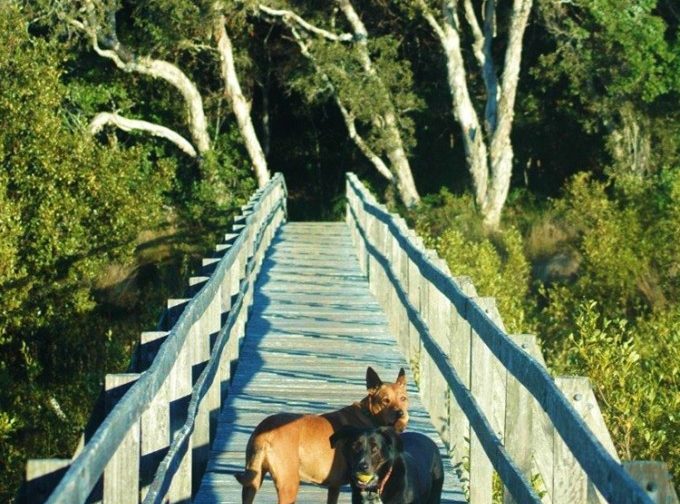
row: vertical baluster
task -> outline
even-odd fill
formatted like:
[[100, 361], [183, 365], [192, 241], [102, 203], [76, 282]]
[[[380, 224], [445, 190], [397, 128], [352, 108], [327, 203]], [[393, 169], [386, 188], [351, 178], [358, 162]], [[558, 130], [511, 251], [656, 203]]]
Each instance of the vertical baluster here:
[[[191, 333], [191, 329], [168, 376], [168, 392], [170, 404], [170, 422], [171, 438], [177, 430], [181, 428], [186, 419], [188, 406], [192, 389], [192, 375], [193, 353]], [[185, 502], [192, 498], [192, 448], [190, 442], [181, 455], [181, 461], [173, 477], [166, 497], [169, 503]], [[186, 306], [188, 299], [169, 299], [168, 304], [169, 311], [182, 311]]]
[[[158, 466], [167, 452], [170, 442], [170, 418], [168, 393], [169, 389], [169, 381], [167, 377], [156, 395], [142, 415], [140, 420], [141, 440], [140, 481], [140, 502], [145, 497]], [[146, 371], [153, 361], [161, 344], [166, 340], [168, 332], [164, 331], [141, 332], [140, 341], [140, 371]]]
[[[552, 498], [553, 504], [585, 504], [587, 500], [587, 479], [585, 473], [569, 449], [556, 431], [554, 431], [553, 446], [553, 467]], [[557, 377], [555, 383], [578, 413], [583, 416], [586, 408], [585, 391], [589, 386], [587, 378], [579, 377]]]
[[[505, 426], [505, 442], [506, 450], [525, 477], [527, 481], [532, 481], [532, 462], [533, 440], [532, 434], [534, 399], [523, 385], [508, 372], [507, 378]], [[531, 348], [537, 348], [536, 338], [532, 335], [521, 334], [509, 336], [531, 356]], [[504, 503], [509, 504], [514, 504], [514, 500], [508, 491], [504, 488]]]
[[[140, 439], [140, 425], [138, 421], [131, 424], [127, 433], [120, 445], [109, 461], [104, 471], [103, 500], [104, 504], [137, 504], [139, 499]], [[108, 414], [120, 400], [128, 389], [137, 381], [140, 375], [135, 373], [127, 374], [107, 374], [105, 378], [105, 407]]]
[[[453, 367], [463, 384], [470, 389], [470, 357], [471, 329], [467, 318], [467, 306], [468, 300], [459, 307], [451, 304], [451, 323], [449, 353]], [[469, 463], [470, 447], [470, 423], [451, 393], [449, 404], [450, 431], [449, 444], [456, 469], [463, 480], [467, 479], [464, 468]], [[454, 281], [468, 298], [477, 297], [477, 292], [469, 277], [454, 277]]]
[[[487, 418], [498, 437], [503, 440], [506, 390], [505, 385], [506, 375], [505, 370], [498, 362], [489, 349], [477, 334], [473, 330], [471, 342], [471, 362], [470, 366], [471, 374], [470, 384], [472, 393], [484, 414]], [[470, 463], [470, 504], [490, 503], [492, 498], [493, 468], [476, 435], [471, 432]], [[490, 319], [503, 329], [502, 322], [496, 308], [495, 299], [491, 298], [476, 298], [471, 301], [477, 303], [485, 312]]]

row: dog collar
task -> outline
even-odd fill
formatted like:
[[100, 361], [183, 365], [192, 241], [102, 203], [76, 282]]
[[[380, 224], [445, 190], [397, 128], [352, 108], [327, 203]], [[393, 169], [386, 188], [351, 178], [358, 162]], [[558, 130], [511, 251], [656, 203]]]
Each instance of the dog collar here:
[[388, 470], [383, 479], [379, 482], [378, 486], [377, 491], [379, 497], [381, 496], [384, 488], [392, 473], [393, 467], [394, 466], [390, 466]]

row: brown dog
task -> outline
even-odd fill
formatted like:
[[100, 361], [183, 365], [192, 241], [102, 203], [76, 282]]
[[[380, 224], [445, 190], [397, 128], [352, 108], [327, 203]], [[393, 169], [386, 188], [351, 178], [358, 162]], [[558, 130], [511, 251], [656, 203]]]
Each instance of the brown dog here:
[[339, 410], [319, 415], [309, 415], [281, 413], [267, 417], [256, 427], [247, 444], [245, 472], [234, 475], [242, 485], [242, 503], [248, 504], [252, 503], [266, 473], [270, 473], [275, 484], [279, 504], [293, 504], [296, 499], [300, 481], [319, 484], [328, 487], [327, 504], [337, 504], [340, 487], [348, 482], [346, 462], [340, 450], [336, 451], [329, 443], [330, 436], [343, 426], [351, 426], [368, 428], [380, 426], [394, 426], [396, 430], [403, 431], [408, 421], [408, 401], [405, 372], [402, 367], [395, 383], [383, 383], [375, 371], [369, 366], [366, 375], [367, 396], [360, 401]]

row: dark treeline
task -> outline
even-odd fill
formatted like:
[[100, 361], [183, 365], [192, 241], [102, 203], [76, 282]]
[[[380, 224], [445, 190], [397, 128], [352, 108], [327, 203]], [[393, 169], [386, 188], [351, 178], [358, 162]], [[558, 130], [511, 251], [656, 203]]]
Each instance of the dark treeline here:
[[396, 211], [403, 213], [457, 274], [471, 275], [481, 295], [496, 296], [508, 330], [538, 334], [552, 372], [589, 375], [620, 456], [629, 459], [662, 459], [669, 463], [677, 483], [680, 473], [680, 219], [680, 11], [674, 0], [498, 1], [483, 14], [477, 1], [447, 2], [459, 23], [442, 14], [440, 2], [421, 0], [223, 2], [176, 0], [9, 1], [0, 6], [0, 289], [0, 499], [13, 499], [27, 457], [66, 457], [72, 454], [106, 372], [124, 371], [139, 332], [154, 326], [167, 296], [179, 295], [197, 260], [267, 173], [284, 172], [289, 189], [291, 220], [327, 220], [343, 218], [344, 172], [354, 171]]

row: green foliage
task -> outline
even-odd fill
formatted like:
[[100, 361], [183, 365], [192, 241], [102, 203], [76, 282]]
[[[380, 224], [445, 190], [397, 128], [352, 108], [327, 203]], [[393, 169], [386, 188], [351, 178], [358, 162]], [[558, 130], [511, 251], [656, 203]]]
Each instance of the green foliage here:
[[[336, 92], [342, 104], [354, 115], [360, 129], [367, 138], [374, 151], [381, 152], [394, 147], [383, 125], [376, 123], [376, 119], [389, 111], [395, 111], [405, 148], [412, 149], [415, 145], [415, 124], [408, 114], [423, 108], [423, 102], [413, 91], [413, 78], [409, 62], [399, 55], [399, 40], [390, 35], [369, 37], [368, 44], [374, 71], [365, 71], [360, 51], [356, 46], [321, 40], [316, 41], [309, 47], [315, 63], [306, 61], [303, 65], [294, 67], [290, 73], [289, 87], [298, 92], [311, 104], [329, 100]], [[330, 80], [329, 84], [324, 75]]]
[[[525, 239], [512, 227], [490, 237], [484, 236], [469, 196], [457, 197], [443, 191], [437, 198], [429, 197], [414, 217], [418, 230], [446, 261], [454, 275], [470, 275], [479, 295], [497, 297], [499, 310], [509, 332], [535, 331], [541, 339], [549, 366], [556, 373], [588, 376], [620, 456], [626, 459], [651, 459], [667, 461], [677, 482], [680, 452], [674, 440], [680, 436], [680, 303], [680, 249], [676, 237], [680, 224], [677, 201], [680, 196], [680, 170], [662, 170], [646, 177], [613, 173], [604, 183], [582, 173], [571, 180], [561, 197], [540, 210], [530, 198], [520, 197], [512, 200], [506, 218], [524, 231]], [[574, 278], [556, 278], [544, 284], [530, 276], [530, 264], [524, 253], [529, 247], [537, 261], [568, 252], [579, 258]]]
[[680, 310], [677, 306], [672, 309], [638, 321], [634, 326], [624, 318], [611, 319], [595, 301], [586, 300], [579, 303], [574, 316], [572, 330], [568, 337], [557, 342], [548, 353], [549, 363], [557, 372], [584, 375], [589, 377], [618, 451], [623, 459], [659, 459], [669, 462], [676, 478], [678, 473], [676, 462], [680, 456], [680, 451], [674, 442], [680, 435], [680, 396], [678, 392], [680, 385], [680, 349]]
[[5, 501], [12, 492], [8, 478], [16, 478], [28, 453], [45, 456], [69, 456], [77, 433], [81, 429], [102, 373], [117, 355], [129, 354], [119, 341], [87, 322], [95, 306], [92, 285], [106, 263], [127, 260], [134, 249], [139, 231], [159, 220], [164, 192], [170, 188], [170, 164], [151, 161], [140, 148], [101, 147], [84, 131], [69, 127], [63, 106], [67, 93], [60, 80], [63, 58], [60, 47], [28, 35], [26, 22], [14, 4], [0, 5], [0, 122], [0, 224], [0, 314], [0, 454], [3, 478], [0, 482], [0, 493]]
[[256, 188], [256, 183], [250, 175], [247, 164], [242, 162], [245, 156], [241, 149], [238, 130], [233, 123], [227, 134], [220, 136], [214, 150], [207, 153], [200, 166], [201, 175], [188, 186], [188, 194], [183, 198], [186, 202], [186, 208], [193, 219], [215, 227], [226, 227], [225, 218], [229, 216], [242, 205], [246, 203], [249, 197]]
[[[419, 209], [417, 230], [447, 263], [453, 276], [470, 276], [480, 296], [495, 296], [499, 311], [508, 330], [515, 333], [531, 330], [529, 318], [530, 311], [526, 302], [530, 284], [530, 266], [524, 255], [522, 236], [516, 229], [510, 228], [491, 236], [486, 236], [482, 233], [470, 233], [461, 230], [472, 227], [461, 224], [474, 215], [471, 198], [467, 197], [457, 198], [448, 193], [443, 193], [443, 205], [432, 209], [434, 215], [450, 214], [450, 220], [426, 217], [430, 210]], [[432, 225], [433, 220], [437, 222], [436, 232]], [[479, 226], [479, 222], [474, 216], [474, 222]], [[456, 208], [464, 210], [460, 214]]]

